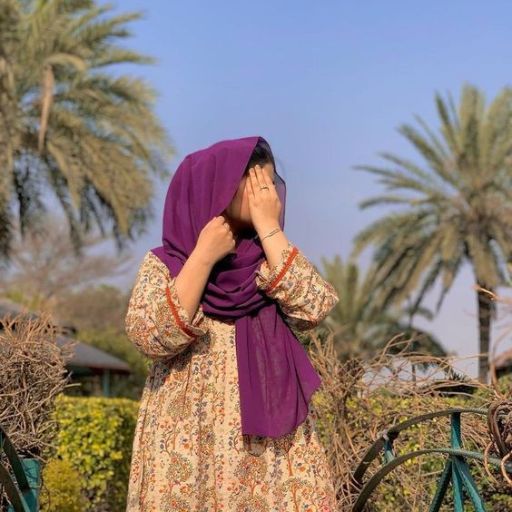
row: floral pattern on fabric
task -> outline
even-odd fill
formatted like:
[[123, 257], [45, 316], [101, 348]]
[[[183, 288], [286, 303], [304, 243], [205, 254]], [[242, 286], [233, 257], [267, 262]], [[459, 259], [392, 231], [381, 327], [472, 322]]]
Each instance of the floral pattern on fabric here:
[[294, 329], [304, 331], [312, 329], [321, 322], [339, 301], [339, 297], [333, 285], [324, 279], [314, 266], [296, 246], [290, 243], [282, 250], [280, 262], [272, 269], [265, 259], [256, 274], [256, 283], [266, 294], [276, 300], [284, 314], [288, 324]]
[[206, 333], [206, 317], [199, 306], [193, 319], [189, 321], [188, 314], [179, 301], [174, 278], [170, 275], [167, 268], [152, 252], [148, 252], [145, 256], [137, 274], [128, 306], [128, 310], [125, 319], [125, 331], [134, 344], [144, 355], [153, 359], [159, 359], [173, 357], [183, 350], [196, 338]]
[[[126, 332], [138, 350], [153, 360], [141, 398], [134, 440], [126, 512], [175, 512], [183, 511], [206, 512], [336, 512], [336, 504], [332, 473], [315, 428], [316, 414], [312, 407], [306, 419], [294, 432], [276, 439], [241, 434], [239, 395], [234, 322], [215, 319], [204, 314], [200, 304], [193, 318], [189, 319], [177, 296], [174, 281], [165, 265], [150, 251], [143, 260], [135, 282], [126, 317]], [[334, 300], [332, 287], [318, 276], [314, 276], [315, 268], [306, 264], [301, 253], [297, 252], [268, 294], [274, 293], [282, 308], [292, 312], [297, 321], [317, 323], [328, 314]], [[258, 285], [269, 284], [262, 276], [276, 277], [287, 262], [282, 260], [270, 275], [264, 261], [259, 271]], [[288, 248], [282, 255], [286, 260], [293, 249]], [[297, 286], [296, 278], [303, 280], [303, 285]]]

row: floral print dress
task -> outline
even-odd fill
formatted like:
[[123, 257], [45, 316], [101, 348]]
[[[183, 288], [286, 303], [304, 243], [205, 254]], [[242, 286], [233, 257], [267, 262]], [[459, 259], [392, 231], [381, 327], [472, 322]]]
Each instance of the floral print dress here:
[[[241, 434], [240, 411], [234, 321], [223, 321], [205, 315], [200, 304], [192, 320], [180, 303], [173, 278], [164, 263], [149, 250], [140, 265], [130, 299], [125, 322], [127, 335], [140, 352], [151, 359], [152, 363], [141, 398], [134, 440], [126, 512], [336, 512], [334, 483], [326, 455], [315, 430], [316, 413], [311, 405], [307, 419], [293, 432], [277, 439]], [[292, 330], [303, 331], [313, 328], [323, 320], [339, 300], [334, 287], [322, 278], [313, 265], [293, 243], [282, 251], [280, 262], [271, 269], [265, 259], [255, 274], [257, 286], [277, 302]]]

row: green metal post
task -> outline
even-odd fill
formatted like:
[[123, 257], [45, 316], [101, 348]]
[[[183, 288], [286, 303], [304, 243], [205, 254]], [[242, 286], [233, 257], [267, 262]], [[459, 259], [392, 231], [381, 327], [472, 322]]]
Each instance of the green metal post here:
[[451, 480], [452, 470], [452, 461], [450, 456], [448, 458], [437, 486], [435, 494], [428, 512], [439, 512], [441, 506], [446, 494], [449, 485]]
[[[452, 455], [452, 472], [453, 492], [455, 512], [464, 512], [464, 489], [466, 490], [475, 508], [475, 512], [485, 512], [484, 504], [478, 492], [476, 484], [471, 476], [468, 464], [464, 457], [457, 455]], [[460, 450], [462, 449], [461, 425], [460, 412], [456, 412], [451, 414], [451, 444], [452, 448]]]
[[384, 456], [386, 463], [387, 463], [391, 461], [395, 458], [394, 450], [393, 449], [393, 445], [392, 441], [388, 438], [385, 440], [384, 449]]
[[[37, 512], [39, 509], [39, 500], [41, 481], [40, 482], [41, 470], [41, 465], [40, 461], [34, 458], [25, 458], [21, 457], [21, 463], [29, 484], [30, 490], [25, 492], [23, 496], [24, 501], [28, 508], [28, 511], [33, 512]], [[18, 512], [12, 505], [9, 505], [8, 512]], [[24, 510], [19, 512], [25, 512]]]

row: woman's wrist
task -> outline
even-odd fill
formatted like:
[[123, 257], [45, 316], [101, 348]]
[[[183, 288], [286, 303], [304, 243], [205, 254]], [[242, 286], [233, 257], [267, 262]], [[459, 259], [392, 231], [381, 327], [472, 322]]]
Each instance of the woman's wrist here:
[[264, 251], [266, 259], [270, 267], [272, 268], [280, 262], [282, 251], [288, 247], [290, 242], [287, 237], [283, 231], [279, 229], [276, 233], [268, 237], [261, 241], [262, 247]]
[[261, 241], [265, 240], [267, 238], [272, 236], [277, 233], [281, 231], [280, 227], [277, 227], [275, 228], [262, 237], [261, 236]]
[[190, 254], [188, 259], [192, 259], [196, 264], [204, 268], [209, 271], [211, 271], [216, 262], [210, 256], [210, 255], [199, 249], [198, 250], [197, 245]]
[[280, 229], [280, 227], [279, 223], [275, 222], [270, 222], [260, 226], [259, 226], [255, 228], [257, 233], [260, 240], [262, 239], [271, 232], [277, 229], [281, 230]]

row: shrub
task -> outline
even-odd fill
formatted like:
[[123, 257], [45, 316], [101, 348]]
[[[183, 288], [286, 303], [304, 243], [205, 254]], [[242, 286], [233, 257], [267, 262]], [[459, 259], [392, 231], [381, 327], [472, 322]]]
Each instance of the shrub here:
[[130, 466], [133, 437], [139, 403], [125, 398], [69, 397], [62, 395], [58, 397], [55, 418], [59, 426], [51, 457], [61, 459], [71, 464], [75, 470], [79, 472], [84, 483], [84, 492], [89, 506], [85, 510], [124, 511]]
[[43, 468], [42, 475], [42, 485], [40, 499], [40, 508], [41, 512], [81, 512], [86, 510], [87, 504], [83, 491], [85, 484], [82, 477], [68, 460], [53, 459]]

